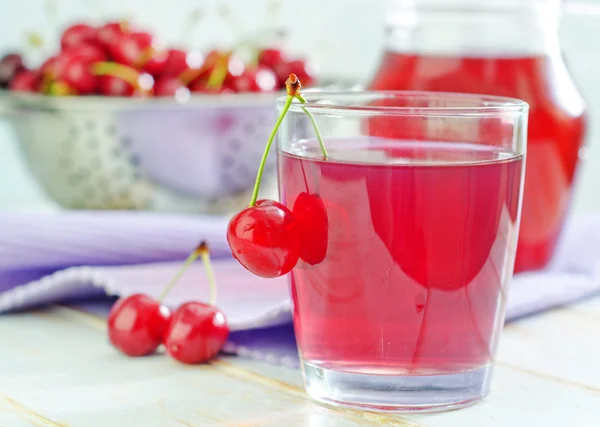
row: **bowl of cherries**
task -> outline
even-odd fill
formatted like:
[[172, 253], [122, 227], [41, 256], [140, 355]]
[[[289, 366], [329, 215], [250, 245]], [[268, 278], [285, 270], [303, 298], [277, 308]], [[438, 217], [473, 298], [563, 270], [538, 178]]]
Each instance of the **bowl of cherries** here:
[[[239, 49], [200, 52], [174, 47], [158, 47], [152, 34], [122, 21], [91, 25], [79, 22], [68, 27], [61, 33], [59, 50], [35, 67], [30, 67], [19, 52], [10, 52], [0, 58], [0, 102], [14, 128], [27, 163], [34, 176], [49, 196], [66, 209], [130, 209], [222, 213], [241, 207], [250, 193], [264, 144], [275, 122], [273, 103], [285, 88], [285, 81], [291, 72], [297, 73], [305, 85], [315, 85], [315, 79], [304, 60], [288, 57], [281, 49], [266, 47], [245, 49], [242, 56]], [[274, 160], [270, 157], [265, 167], [266, 179], [274, 183]]]

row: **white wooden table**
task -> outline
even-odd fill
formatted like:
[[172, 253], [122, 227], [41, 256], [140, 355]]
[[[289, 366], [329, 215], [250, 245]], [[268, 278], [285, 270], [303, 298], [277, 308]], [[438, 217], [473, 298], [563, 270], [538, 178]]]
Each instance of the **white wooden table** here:
[[[0, 316], [0, 427], [207, 427], [218, 426], [241, 427], [338, 427], [385, 425], [389, 426], [468, 427], [490, 426], [600, 427], [600, 297], [567, 308], [555, 310], [508, 325], [501, 342], [491, 395], [481, 404], [463, 410], [431, 415], [397, 416], [326, 407], [310, 401], [303, 391], [300, 372], [237, 358], [226, 358], [205, 366], [183, 366], [162, 355], [141, 359], [129, 359], [117, 353], [107, 343], [104, 320], [66, 307], [54, 306], [37, 311]], [[40, 210], [49, 208], [39, 191], [32, 187], [12, 148], [0, 139], [0, 209]]]
[[397, 416], [326, 407], [309, 400], [303, 391], [300, 372], [237, 358], [225, 358], [205, 366], [183, 366], [161, 354], [144, 359], [131, 359], [120, 355], [107, 344], [104, 320], [66, 307], [54, 306], [39, 311], [8, 315], [0, 317], [0, 427], [178, 427], [218, 427], [368, 426], [372, 425], [450, 427], [504, 426], [585, 427], [600, 427], [600, 297], [568, 308], [555, 310], [507, 326], [502, 340], [492, 392], [481, 404], [461, 410], [446, 413], [412, 416]]

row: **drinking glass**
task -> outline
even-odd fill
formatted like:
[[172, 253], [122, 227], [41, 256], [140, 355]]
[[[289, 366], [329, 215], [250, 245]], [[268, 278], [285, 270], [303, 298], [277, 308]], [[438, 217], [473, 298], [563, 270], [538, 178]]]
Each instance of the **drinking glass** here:
[[[280, 200], [291, 210], [298, 230], [300, 260], [290, 275], [294, 323], [306, 390], [314, 399], [332, 404], [393, 411], [431, 411], [464, 406], [479, 401], [489, 390], [495, 352], [504, 319], [508, 285], [513, 272], [520, 217], [526, 147], [528, 105], [520, 100], [490, 96], [425, 92], [358, 92], [334, 93], [306, 91], [307, 104], [293, 103], [279, 131], [277, 154]], [[315, 122], [323, 138], [324, 154], [315, 131]], [[279, 111], [284, 107], [284, 98], [278, 100]]]

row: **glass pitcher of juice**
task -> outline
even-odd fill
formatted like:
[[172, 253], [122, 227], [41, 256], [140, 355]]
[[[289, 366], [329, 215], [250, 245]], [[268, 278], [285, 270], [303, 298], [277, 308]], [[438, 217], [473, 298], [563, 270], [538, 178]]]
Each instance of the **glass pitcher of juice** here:
[[[559, 45], [558, 28], [562, 0], [388, 0], [386, 19], [388, 46], [369, 87], [375, 90], [419, 90], [474, 93], [518, 98], [530, 103], [528, 142], [522, 216], [515, 267], [516, 272], [543, 268], [550, 261], [568, 211], [581, 148], [584, 140], [586, 107], [566, 68]], [[380, 129], [381, 136], [393, 137], [393, 128]]]

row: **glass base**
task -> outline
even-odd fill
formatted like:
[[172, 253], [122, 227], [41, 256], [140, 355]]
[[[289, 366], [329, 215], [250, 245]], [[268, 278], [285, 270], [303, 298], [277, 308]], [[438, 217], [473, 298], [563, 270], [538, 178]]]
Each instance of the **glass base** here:
[[343, 406], [375, 411], [400, 412], [436, 412], [460, 408], [477, 403], [488, 393], [492, 366], [489, 364], [475, 370], [465, 371], [453, 374], [409, 376], [391, 375], [378, 375], [347, 373], [313, 365], [305, 361], [303, 365], [306, 391], [315, 400], [336, 406]]

